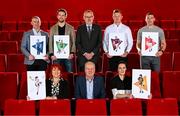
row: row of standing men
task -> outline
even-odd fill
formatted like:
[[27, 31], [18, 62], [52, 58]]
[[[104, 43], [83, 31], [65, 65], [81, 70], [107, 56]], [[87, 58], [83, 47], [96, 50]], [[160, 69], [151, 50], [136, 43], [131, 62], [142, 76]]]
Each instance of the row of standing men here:
[[[106, 27], [104, 34], [104, 39], [102, 39], [102, 35], [101, 28], [99, 25], [93, 23], [94, 18], [94, 14], [92, 10], [85, 10], [83, 16], [85, 23], [79, 26], [75, 35], [74, 27], [66, 22], [67, 15], [67, 11], [61, 8], [57, 10], [57, 19], [58, 19], [57, 23], [50, 28], [50, 37], [47, 32], [40, 29], [41, 21], [39, 17], [37, 16], [32, 17], [31, 23], [33, 27], [30, 31], [24, 32], [21, 44], [21, 50], [25, 57], [24, 63], [26, 66], [28, 71], [33, 71], [46, 70], [47, 66], [49, 62], [57, 64], [60, 64], [64, 66], [67, 72], [73, 72], [72, 65], [72, 60], [76, 52], [77, 57], [78, 70], [83, 71], [84, 69], [84, 64], [88, 61], [92, 61], [97, 65], [100, 53], [100, 49], [102, 42], [104, 51], [109, 59], [109, 70], [113, 71], [117, 70], [118, 62], [122, 61], [127, 63], [128, 61], [127, 56], [130, 52], [132, 48], [133, 44], [133, 40], [131, 31], [129, 27], [125, 25], [121, 22], [123, 18], [122, 12], [118, 9], [113, 10], [112, 16], [114, 23]], [[148, 12], [145, 17], [145, 22], [146, 20], [147, 25], [138, 30], [136, 47], [140, 56], [141, 68], [144, 69], [150, 69], [154, 71], [160, 72], [160, 57], [166, 49], [166, 44], [164, 32], [160, 27], [154, 25], [155, 20], [154, 13]], [[141, 50], [142, 32], [157, 32], [159, 40], [159, 49], [156, 54], [156, 56], [141, 56]], [[54, 35], [69, 35], [70, 39], [70, 54], [68, 59], [57, 59], [53, 52], [53, 43]], [[47, 54], [44, 58], [44, 60], [36, 59], [30, 52], [30, 36], [32, 35], [46, 36]], [[111, 56], [109, 53], [108, 43], [109, 43], [109, 33], [123, 33], [125, 36], [125, 47], [123, 48], [124, 54], [117, 56]]]

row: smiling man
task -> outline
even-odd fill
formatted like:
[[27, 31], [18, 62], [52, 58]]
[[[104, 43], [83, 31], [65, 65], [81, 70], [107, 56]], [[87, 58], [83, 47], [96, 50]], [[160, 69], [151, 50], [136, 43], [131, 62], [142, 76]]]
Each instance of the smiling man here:
[[80, 99], [90, 99], [105, 98], [105, 92], [104, 81], [102, 77], [96, 76], [95, 75], [95, 64], [93, 62], [89, 61], [85, 63], [85, 76], [79, 76], [76, 78], [75, 89], [75, 98]]

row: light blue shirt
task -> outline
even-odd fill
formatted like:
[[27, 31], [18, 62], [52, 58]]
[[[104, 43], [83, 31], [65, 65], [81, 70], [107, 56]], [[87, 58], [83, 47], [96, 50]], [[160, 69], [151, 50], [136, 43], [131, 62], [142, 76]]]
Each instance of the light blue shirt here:
[[89, 80], [91, 79], [86, 79], [86, 87], [87, 95], [87, 99], [93, 99], [93, 79]]

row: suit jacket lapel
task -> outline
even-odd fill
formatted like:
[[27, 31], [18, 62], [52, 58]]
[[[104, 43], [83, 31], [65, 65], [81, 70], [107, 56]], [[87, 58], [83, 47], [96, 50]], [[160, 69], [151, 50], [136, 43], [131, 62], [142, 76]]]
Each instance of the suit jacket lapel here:
[[84, 30], [83, 28], [85, 35], [86, 33], [86, 37], [88, 41], [90, 39], [89, 36], [88, 31], [85, 23], [84, 25]]
[[93, 84], [93, 98], [95, 98], [95, 94], [97, 89], [97, 83], [96, 85], [97, 81], [96, 83], [96, 77], [94, 77]]
[[86, 78], [84, 77], [82, 81], [83, 81], [82, 84], [82, 92], [84, 97], [87, 98], [87, 91], [86, 87], [87, 89], [86, 84]]
[[66, 22], [65, 27], [65, 35], [68, 35], [68, 32], [69, 28]]

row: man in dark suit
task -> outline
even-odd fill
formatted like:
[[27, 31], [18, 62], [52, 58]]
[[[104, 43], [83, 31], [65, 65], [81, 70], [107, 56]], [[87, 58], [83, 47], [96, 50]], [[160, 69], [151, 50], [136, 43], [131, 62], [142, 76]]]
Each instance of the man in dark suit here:
[[[48, 33], [44, 31], [43, 32], [40, 28], [41, 24], [41, 21], [39, 17], [38, 16], [34, 16], [33, 18], [32, 16], [31, 24], [33, 27], [32, 29], [26, 32], [24, 32], [24, 33], [21, 44], [21, 50], [25, 57], [24, 59], [24, 63], [26, 66], [28, 71], [42, 71], [46, 70], [47, 66], [47, 64], [49, 61], [47, 53], [48, 49], [48, 39], [49, 41]], [[35, 56], [32, 55], [30, 51], [30, 36], [35, 36], [33, 35], [38, 36], [45, 36], [46, 38], [46, 56], [45, 54], [44, 59], [35, 59]]]
[[104, 81], [102, 77], [97, 76], [93, 75], [95, 74], [95, 64], [93, 62], [89, 61], [85, 63], [85, 78], [84, 76], [80, 76], [76, 78], [75, 91], [75, 98], [80, 99], [90, 99], [105, 98], [105, 94]]
[[77, 29], [76, 42], [78, 61], [79, 67], [77, 67], [81, 70], [79, 71], [83, 71], [84, 70], [84, 66], [85, 62], [90, 61], [95, 62], [93, 63], [97, 64], [99, 56], [99, 51], [102, 39], [102, 34], [100, 26], [93, 24], [94, 16], [93, 12], [90, 10], [85, 10], [83, 18], [84, 18], [85, 24], [82, 25]]

